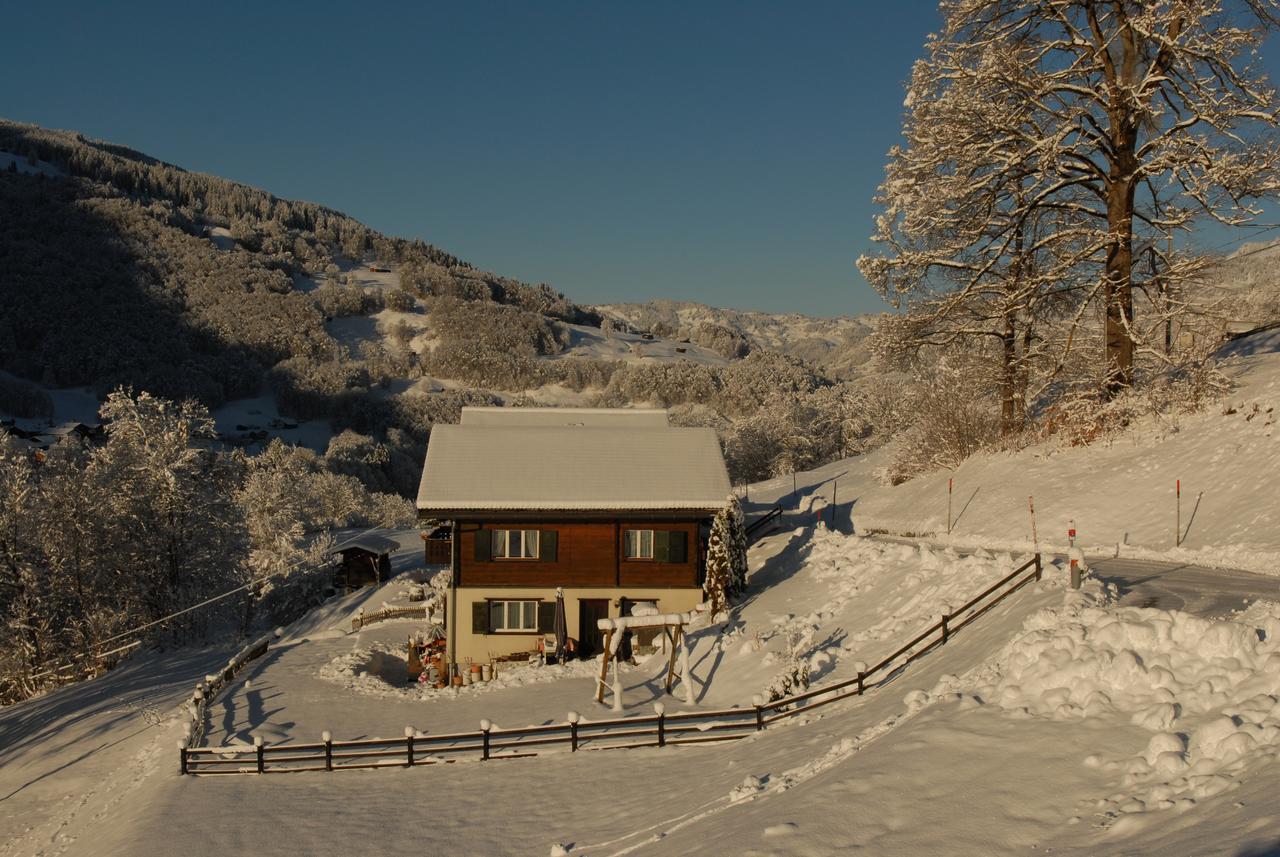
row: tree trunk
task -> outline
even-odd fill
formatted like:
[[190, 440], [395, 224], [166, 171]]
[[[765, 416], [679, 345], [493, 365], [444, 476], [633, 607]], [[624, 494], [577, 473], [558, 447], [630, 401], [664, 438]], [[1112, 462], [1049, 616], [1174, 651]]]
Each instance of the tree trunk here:
[[1134, 346], [1132, 335], [1133, 310], [1132, 291], [1134, 198], [1137, 186], [1139, 124], [1144, 111], [1134, 92], [1139, 78], [1140, 38], [1123, 13], [1123, 4], [1116, 4], [1114, 12], [1120, 19], [1119, 30], [1112, 39], [1103, 34], [1097, 18], [1097, 8], [1090, 4], [1088, 14], [1096, 39], [1095, 44], [1107, 83], [1110, 145], [1107, 154], [1109, 165], [1106, 200], [1109, 235], [1103, 283], [1105, 315], [1104, 394], [1110, 398], [1132, 386]]
[[1017, 341], [1014, 315], [1010, 312], [1005, 314], [1004, 329], [1001, 336], [1002, 358], [1000, 389], [1002, 406], [1001, 421], [1001, 432], [1004, 437], [1013, 434], [1020, 428], [1017, 404], [1018, 379], [1017, 360]]
[[1110, 236], [1104, 275], [1105, 335], [1105, 374], [1104, 391], [1111, 398], [1132, 385], [1134, 348], [1130, 331], [1133, 323], [1132, 276], [1132, 229], [1134, 200], [1133, 165], [1130, 159], [1121, 158], [1114, 168], [1107, 201]]

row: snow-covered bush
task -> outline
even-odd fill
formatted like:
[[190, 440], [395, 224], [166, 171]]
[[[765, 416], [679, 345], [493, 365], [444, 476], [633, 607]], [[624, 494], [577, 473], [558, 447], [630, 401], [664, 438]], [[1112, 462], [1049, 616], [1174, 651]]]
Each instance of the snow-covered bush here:
[[984, 395], [981, 385], [958, 369], [944, 364], [917, 380], [910, 393], [910, 405], [914, 418], [910, 428], [899, 436], [890, 462], [880, 477], [890, 484], [898, 484], [919, 474], [939, 469], [953, 469], [975, 452], [997, 439], [1000, 432], [999, 412]]
[[812, 639], [799, 629], [791, 629], [786, 634], [787, 652], [783, 669], [771, 679], [764, 691], [767, 701], [773, 701], [800, 693], [808, 689], [810, 678], [810, 666], [808, 658], [804, 656], [804, 649]]

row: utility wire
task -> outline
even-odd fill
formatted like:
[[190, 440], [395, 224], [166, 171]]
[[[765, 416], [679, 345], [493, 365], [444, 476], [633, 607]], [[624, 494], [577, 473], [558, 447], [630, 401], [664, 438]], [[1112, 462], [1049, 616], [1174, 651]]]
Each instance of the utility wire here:
[[[99, 647], [139, 633], [227, 598], [273, 578], [287, 574], [307, 561], [303, 559], [295, 562], [283, 569], [250, 581], [242, 585], [157, 619], [104, 639], [98, 642]], [[349, 543], [373, 531], [376, 527], [369, 527], [364, 531], [344, 540], [342, 544]], [[37, 674], [35, 678], [61, 671], [72, 664], [68, 663], [63, 666]], [[83, 654], [72, 657], [71, 662], [86, 659], [89, 655]], [[103, 655], [114, 653], [109, 651]], [[92, 655], [96, 658], [102, 656]]]

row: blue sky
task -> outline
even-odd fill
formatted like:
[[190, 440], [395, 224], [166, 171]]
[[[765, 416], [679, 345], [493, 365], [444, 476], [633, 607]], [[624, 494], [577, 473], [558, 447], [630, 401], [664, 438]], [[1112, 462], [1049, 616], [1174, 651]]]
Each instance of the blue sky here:
[[0, 115], [127, 144], [170, 162], [338, 208], [385, 233], [425, 239], [483, 268], [533, 282], [545, 281], [583, 303], [675, 297], [734, 307], [833, 315], [884, 309], [853, 266], [872, 229], [873, 195], [900, 124], [904, 82], [938, 16], [931, 0], [846, 3], [488, 3], [384, 5], [339, 3], [24, 3], [6, 9], [0, 36], [0, 78], [7, 80]]

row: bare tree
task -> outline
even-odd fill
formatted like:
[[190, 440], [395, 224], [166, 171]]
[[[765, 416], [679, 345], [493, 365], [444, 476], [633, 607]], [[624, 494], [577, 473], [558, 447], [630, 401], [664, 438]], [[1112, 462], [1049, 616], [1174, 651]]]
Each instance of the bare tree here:
[[[1075, 281], [1093, 283], [1086, 296], [1101, 304], [1104, 350], [1101, 378], [1110, 396], [1133, 384], [1135, 348], [1147, 348], [1147, 335], [1135, 322], [1135, 294], [1159, 291], [1149, 304], [1168, 314], [1181, 306], [1168, 298], [1204, 267], [1192, 253], [1173, 254], [1170, 237], [1207, 217], [1230, 226], [1246, 223], [1260, 212], [1254, 201], [1277, 190], [1276, 93], [1255, 65], [1256, 51], [1280, 8], [1273, 0], [1159, 0], [1141, 3], [1127, 0], [945, 0], [941, 7], [946, 24], [913, 77], [907, 104], [907, 149], [891, 153], [890, 176], [881, 190], [890, 219], [879, 224], [878, 238], [899, 229], [915, 247], [934, 247], [929, 263], [900, 266], [896, 289], [932, 268], [954, 267], [957, 248], [973, 250], [992, 267], [1022, 273], [1019, 263], [1049, 248], [1029, 238], [1030, 212], [1049, 212], [1055, 219], [1051, 241], [1067, 235], [1071, 249], [1052, 248], [1056, 277], [1070, 270]], [[914, 216], [901, 212], [904, 201], [927, 202], [921, 193], [894, 183], [894, 162], [923, 144], [935, 148], [944, 173], [932, 186], [949, 192]], [[945, 203], [989, 199], [999, 183], [1013, 202], [997, 208]], [[883, 260], [862, 268], [872, 282], [889, 282]], [[985, 133], [962, 108], [991, 120]], [[1137, 258], [1150, 259], [1151, 277], [1144, 282]]]

